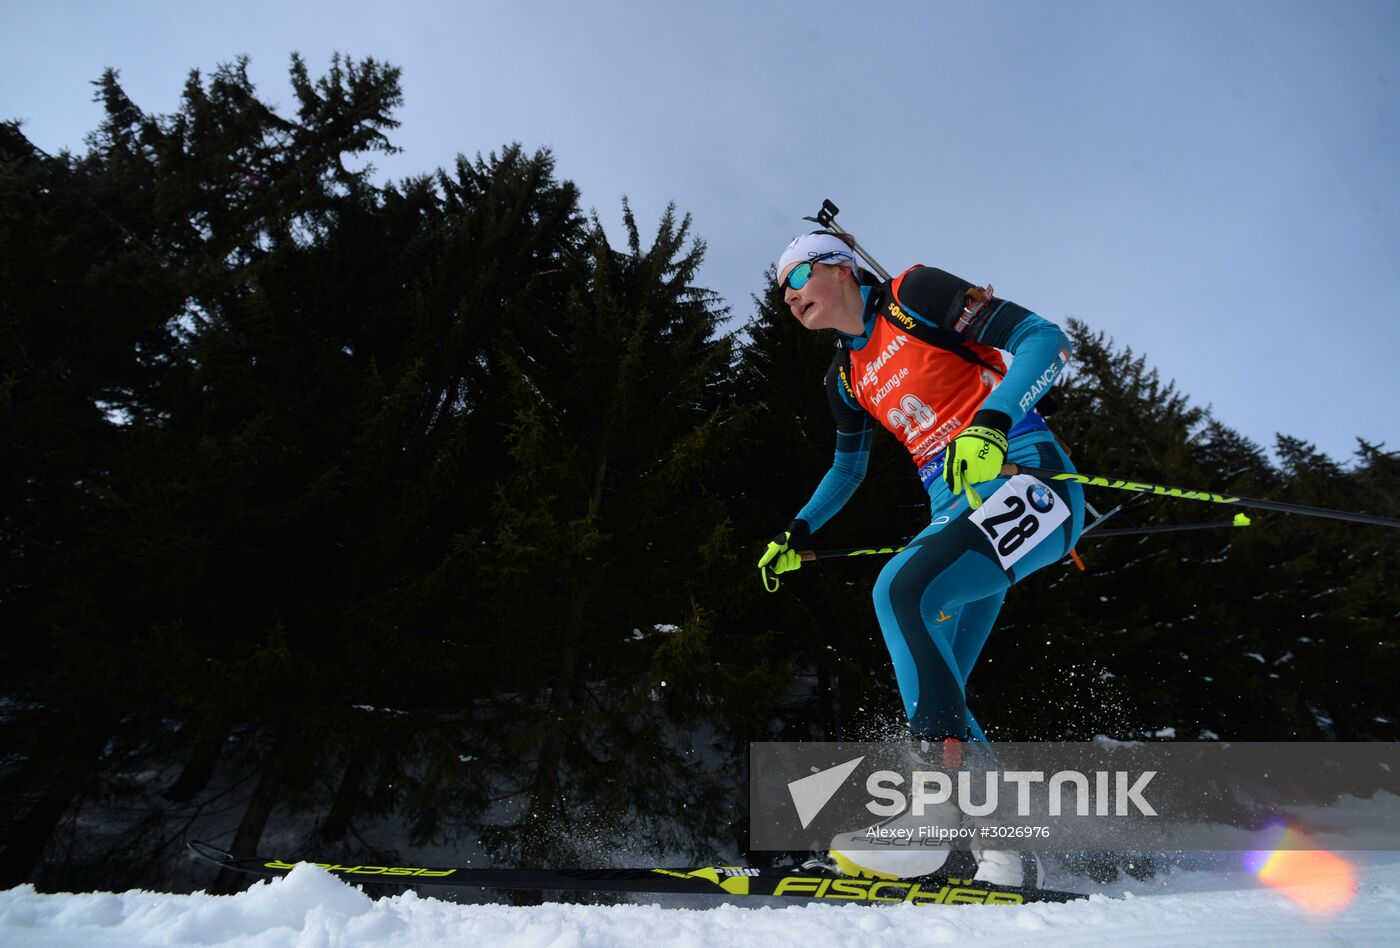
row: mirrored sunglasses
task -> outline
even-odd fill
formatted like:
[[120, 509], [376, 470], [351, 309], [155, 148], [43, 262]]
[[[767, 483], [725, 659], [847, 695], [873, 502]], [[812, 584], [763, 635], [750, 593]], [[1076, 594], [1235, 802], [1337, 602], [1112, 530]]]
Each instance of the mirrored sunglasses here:
[[791, 269], [781, 285], [780, 289], [790, 288], [794, 290], [801, 290], [810, 279], [813, 271], [813, 264], [822, 263], [833, 258], [844, 258], [848, 256], [838, 251], [834, 251], [817, 256], [811, 260], [800, 263]]

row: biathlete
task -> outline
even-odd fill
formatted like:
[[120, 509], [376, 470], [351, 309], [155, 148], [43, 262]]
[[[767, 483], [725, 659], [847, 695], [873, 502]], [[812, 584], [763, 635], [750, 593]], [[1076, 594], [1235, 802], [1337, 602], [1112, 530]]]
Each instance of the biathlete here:
[[[775, 590], [778, 575], [801, 567], [800, 550], [850, 499], [866, 472], [875, 420], [908, 449], [931, 502], [931, 523], [882, 569], [874, 589], [875, 610], [893, 665], [916, 749], [947, 741], [986, 740], [966, 704], [965, 686], [1011, 585], [1068, 554], [1084, 525], [1083, 489], [1076, 483], [1043, 483], [1029, 475], [1002, 476], [1003, 463], [1071, 472], [1074, 466], [1034, 407], [1070, 358], [1070, 342], [1059, 327], [1021, 306], [938, 268], [915, 266], [884, 283], [861, 269], [853, 243], [824, 230], [799, 237], [787, 247], [776, 266], [784, 301], [805, 329], [836, 331], [838, 351], [826, 375], [826, 390], [837, 427], [835, 461], [787, 528], [772, 539], [758, 564], [766, 585]], [[831, 852], [841, 870], [861, 874], [911, 876], [938, 871], [948, 858], [947, 847], [900, 854], [842, 849], [838, 837]], [[1013, 884], [1032, 882], [992, 852], [981, 864], [980, 878]], [[1009, 370], [1000, 352], [1015, 356]]]

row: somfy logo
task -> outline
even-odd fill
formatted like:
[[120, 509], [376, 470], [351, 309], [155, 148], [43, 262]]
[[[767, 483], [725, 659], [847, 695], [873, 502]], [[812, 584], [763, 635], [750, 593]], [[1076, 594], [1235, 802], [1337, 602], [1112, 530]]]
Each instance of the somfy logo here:
[[806, 829], [865, 758], [863, 756], [788, 783], [788, 788], [803, 828]]

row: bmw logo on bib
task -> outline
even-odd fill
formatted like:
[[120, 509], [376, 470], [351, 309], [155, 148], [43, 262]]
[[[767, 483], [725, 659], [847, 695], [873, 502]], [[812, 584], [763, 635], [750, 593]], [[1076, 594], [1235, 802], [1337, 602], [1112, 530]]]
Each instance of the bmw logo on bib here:
[[1038, 511], [1043, 513], [1048, 511], [1054, 506], [1055, 500], [1053, 492], [1043, 484], [1035, 484], [1028, 492], [1028, 498], [1033, 507]]

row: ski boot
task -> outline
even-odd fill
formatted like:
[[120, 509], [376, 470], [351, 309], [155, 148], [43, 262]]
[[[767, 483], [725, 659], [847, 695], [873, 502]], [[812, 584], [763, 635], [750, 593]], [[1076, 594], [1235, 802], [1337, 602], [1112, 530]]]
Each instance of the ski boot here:
[[[921, 816], [909, 811], [890, 817], [866, 828], [838, 835], [831, 841], [827, 864], [841, 874], [866, 878], [905, 879], [933, 876], [971, 878], [976, 867], [966, 834], [966, 820], [954, 801], [925, 808]], [[911, 745], [910, 758], [916, 772], [940, 757], [943, 768], [961, 765], [962, 742], [950, 739], [944, 742], [917, 740]]]
[[1042, 862], [1036, 852], [999, 849], [984, 849], [973, 841], [971, 854], [976, 862], [976, 872], [972, 875], [973, 880], [1002, 885], [1037, 888], [1043, 887], [1044, 873]]

